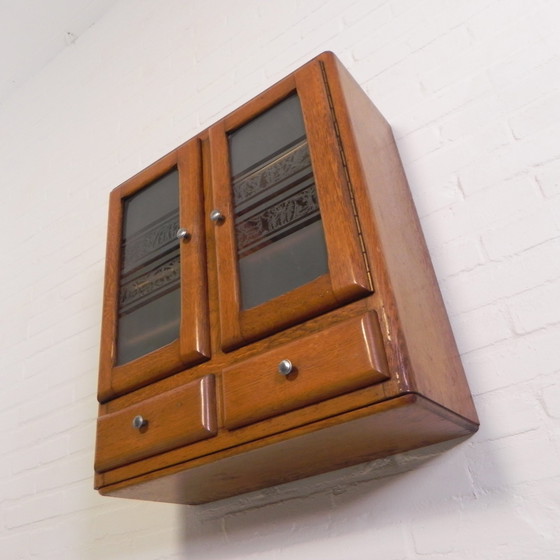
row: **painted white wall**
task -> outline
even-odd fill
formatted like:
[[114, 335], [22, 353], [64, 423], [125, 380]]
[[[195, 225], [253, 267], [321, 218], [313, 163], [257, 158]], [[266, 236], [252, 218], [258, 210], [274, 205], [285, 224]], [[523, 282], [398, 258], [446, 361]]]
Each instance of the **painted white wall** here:
[[[124, 0], [0, 106], [0, 256], [0, 557], [12, 560], [164, 560], [177, 559], [342, 560], [364, 559], [553, 560], [560, 549], [560, 70], [559, 1], [546, 0]], [[112, 188], [323, 50], [334, 50], [392, 124], [482, 422], [480, 433], [456, 446], [410, 453], [201, 508], [100, 498], [92, 489], [96, 381], [108, 193]]]

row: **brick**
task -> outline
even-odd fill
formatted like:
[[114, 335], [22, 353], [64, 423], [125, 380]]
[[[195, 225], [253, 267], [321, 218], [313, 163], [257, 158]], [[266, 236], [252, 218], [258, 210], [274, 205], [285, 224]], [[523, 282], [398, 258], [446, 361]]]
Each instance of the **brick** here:
[[[423, 25], [420, 32], [414, 34], [408, 43], [417, 48], [407, 60], [416, 67], [418, 76], [423, 86], [423, 90], [426, 91], [424, 78], [436, 74], [442, 66], [447, 64], [449, 60], [449, 53], [453, 52], [455, 56], [465, 53], [472, 48], [472, 39], [467, 29], [463, 24], [450, 29], [446, 29], [442, 34], [441, 23], [438, 19], [434, 18]], [[471, 95], [468, 99], [472, 100], [477, 97], [469, 86]]]
[[[143, 531], [148, 531], [155, 528], [158, 529], [173, 523], [177, 514], [177, 510], [176, 506], [167, 504], [148, 504], [152, 514], [147, 516], [145, 508], [133, 507], [134, 502], [120, 501], [118, 507], [110, 509], [105, 508], [97, 512], [94, 517], [93, 534], [96, 539], [102, 539], [110, 536], [114, 536], [139, 533]], [[115, 524], [115, 517], [122, 520], [122, 524]]]
[[423, 127], [417, 130], [403, 134], [396, 139], [400, 156], [403, 161], [409, 162], [413, 162], [443, 146], [439, 129], [433, 125], [428, 127]]
[[64, 499], [64, 492], [43, 494], [22, 500], [15, 506], [5, 508], [6, 520], [6, 525], [9, 529], [33, 524], [39, 521], [55, 517], [65, 512]]
[[541, 165], [536, 167], [534, 170], [536, 180], [541, 190], [546, 197], [552, 197], [560, 194], [560, 158], [545, 162]]
[[[24, 420], [23, 409], [21, 405], [25, 403], [36, 396], [41, 396], [47, 391], [51, 384], [51, 380], [43, 378], [31, 380], [24, 377], [22, 368], [22, 374], [19, 378], [12, 369], [12, 383], [9, 387], [3, 388], [2, 393], [6, 400], [5, 408], [3, 412], [7, 412], [10, 416], [15, 425], [20, 426]], [[11, 422], [5, 425], [11, 426]]]
[[[421, 165], [417, 163], [412, 171], [407, 163], [403, 161], [403, 166], [411, 184], [411, 189], [416, 207], [419, 216], [423, 216], [449, 206], [462, 200], [463, 196], [457, 176], [446, 172], [446, 169], [442, 166], [434, 165], [428, 161], [428, 158], [422, 158]], [[433, 159], [444, 159], [446, 154], [439, 151], [433, 153]]]
[[4, 531], [0, 536], [0, 549], [6, 553], [13, 553], [13, 558], [17, 560], [28, 560], [27, 552], [30, 538], [30, 534], [26, 531], [20, 531], [16, 532], [12, 531], [8, 532]]
[[510, 318], [501, 305], [490, 304], [462, 314], [457, 317], [452, 318], [454, 333], [460, 352], [467, 352], [487, 346], [511, 337], [513, 332]]
[[[41, 476], [37, 476], [36, 483], [37, 494], [58, 490], [66, 490], [70, 485], [78, 483], [86, 483], [91, 490], [91, 477], [89, 470], [93, 462], [92, 448], [85, 453], [75, 453], [72, 457], [47, 464], [41, 470]], [[93, 439], [90, 439], [90, 443], [93, 443]]]
[[500, 85], [497, 93], [503, 103], [506, 110], [511, 111], [517, 111], [532, 103], [537, 99], [550, 95], [550, 86], [549, 77], [556, 75], [560, 67], [560, 59], [556, 57], [547, 58], [547, 53], [543, 52], [542, 61], [535, 62], [533, 51], [527, 51], [526, 56], [528, 62], [520, 67], [518, 56], [512, 61], [506, 75], [502, 79], [508, 81]]
[[73, 398], [73, 388], [70, 386], [63, 386], [57, 388], [51, 389], [41, 396], [37, 398], [31, 399], [24, 405], [24, 415], [27, 421], [33, 420], [48, 415], [53, 412], [59, 410], [64, 403], [72, 402]]
[[446, 89], [460, 84], [464, 91], [465, 83], [465, 79], [469, 80], [479, 72], [480, 68], [480, 62], [478, 54], [470, 49], [458, 53], [454, 53], [454, 56], [442, 58], [439, 65], [423, 73], [421, 80], [422, 87], [425, 92], [431, 96], [438, 93], [445, 95]]
[[[361, 23], [368, 23], [369, 32], [373, 25], [378, 26], [388, 23], [393, 17], [391, 9], [388, 3], [383, 0], [377, 0], [369, 2], [355, 2], [351, 4], [344, 10], [342, 19], [345, 25], [350, 26]], [[353, 33], [359, 33], [364, 31], [364, 29], [358, 28], [354, 28]]]
[[0, 484], [0, 502], [8, 501], [12, 503], [34, 495], [36, 491], [35, 482], [38, 474], [34, 471], [29, 471], [24, 473], [8, 477], [2, 477]]
[[[448, 505], [438, 510], [426, 511], [416, 518], [412, 529], [416, 554], [421, 555], [437, 555], [458, 559], [462, 557], [479, 558], [490, 555], [498, 559], [501, 550], [508, 547], [514, 550], [524, 542], [533, 540], [535, 536], [534, 529], [520, 516], [511, 513], [508, 503], [491, 496], [483, 500], [463, 502], [459, 508]], [[472, 531], [477, 531], [477, 539], [472, 538]], [[487, 527], [486, 531], [478, 531], [479, 526]]]
[[543, 207], [496, 229], [489, 229], [482, 237], [482, 242], [490, 258], [497, 259], [517, 254], [559, 237], [560, 232], [554, 219], [547, 207]]
[[68, 455], [68, 435], [62, 435], [48, 440], [39, 445], [37, 449], [40, 456], [42, 464], [50, 463], [62, 459]]
[[31, 448], [25, 448], [11, 454], [6, 454], [6, 460], [10, 466], [11, 472], [16, 475], [19, 475], [27, 471], [38, 468], [41, 464], [42, 459], [35, 447]]
[[521, 139], [539, 132], [543, 129], [550, 127], [556, 127], [556, 131], [560, 123], [560, 93], [546, 96], [519, 111], [509, 118], [509, 124], [515, 138]]
[[524, 383], [524, 393], [519, 391], [519, 385], [511, 386], [478, 396], [476, 400], [476, 407], [480, 421], [480, 428], [476, 437], [478, 442], [490, 441], [538, 430], [542, 426], [541, 409], [538, 395], [534, 394], [534, 387], [539, 385]]
[[[309, 54], [308, 58], [311, 58], [315, 52], [320, 52], [329, 48], [329, 45], [334, 43], [342, 30], [343, 24], [338, 17], [327, 17], [326, 19], [314, 17], [310, 17], [302, 20], [300, 29], [301, 37], [305, 44], [304, 51]], [[339, 11], [335, 3], [333, 6], [338, 13]]]
[[490, 124], [496, 123], [500, 119], [503, 109], [500, 100], [494, 93], [479, 96], [462, 106], [459, 111], [456, 111], [451, 114], [442, 116], [439, 122], [440, 132], [441, 136], [444, 141], [455, 141], [459, 139], [463, 139], [478, 132]]
[[538, 541], [543, 551], [541, 556], [553, 558], [555, 553], [554, 549], [558, 526], [558, 516], [560, 508], [560, 487], [558, 478], [553, 478], [542, 482], [538, 485], [532, 484], [524, 485], [518, 488], [514, 505], [515, 513], [534, 529], [535, 533], [541, 538], [532, 542], [536, 545]]
[[[410, 539], [404, 526], [399, 524], [391, 525], [378, 523], [368, 529], [365, 536], [371, 543], [375, 543], [375, 552], [385, 560], [404, 560], [409, 557], [406, 544], [410, 545]], [[350, 532], [328, 536], [321, 540], [320, 550], [321, 560], [361, 560], [364, 556], [364, 550], [359, 550], [355, 541], [355, 532]], [[278, 560], [286, 560], [296, 558], [312, 558], [319, 548], [317, 541], [298, 543], [288, 543], [279, 550]], [[395, 542], [399, 543], [398, 547], [393, 546]], [[255, 560], [260, 557], [256, 555]]]
[[491, 149], [475, 157], [463, 167], [458, 172], [462, 188], [467, 196], [490, 186], [495, 186], [506, 182], [524, 178], [524, 173], [520, 170], [517, 150], [512, 147], [511, 143], [504, 142], [495, 149]]
[[508, 300], [508, 304], [516, 331], [520, 333], [530, 332], [539, 329], [560, 323], [560, 318], [557, 311], [557, 304], [560, 299], [560, 282], [555, 282], [542, 285], [518, 295]]
[[433, 247], [429, 244], [432, 240], [432, 233], [426, 235], [431, 257], [437, 276], [443, 278], [457, 274], [462, 272], [471, 270], [484, 263], [487, 259], [483, 253], [479, 239], [468, 237], [461, 237], [442, 244], [439, 237], [434, 236], [433, 243], [440, 243], [440, 245]]
[[[478, 40], [494, 40], [496, 36], [496, 22], [500, 20], [503, 16], [503, 12], [500, 3], [492, 2], [488, 2], [484, 8], [469, 18], [468, 25], [471, 32]], [[528, 10], [519, 0], [513, 0], [510, 4], [508, 11], [509, 18], [505, 25], [499, 27], [498, 32], [508, 31], [513, 27], [515, 28], [518, 24], [520, 17], [525, 16]]]
[[500, 342], [488, 347], [461, 355], [472, 393], [476, 395], [483, 394], [505, 388], [518, 386], [518, 390], [523, 394], [526, 382], [532, 382], [539, 378], [545, 378], [558, 370], [558, 365], [560, 357], [560, 349], [558, 345], [558, 333], [554, 330], [543, 330], [509, 340]]
[[555, 141], [558, 133], [556, 127], [548, 127], [540, 130], [538, 134], [525, 137], [518, 141], [515, 146], [520, 166], [531, 167], [537, 167], [560, 157], [560, 145]]
[[62, 557], [66, 552], [67, 543], [62, 539], [63, 529], [60, 525], [53, 525], [50, 527], [46, 527], [35, 529], [31, 531], [28, 545], [30, 554], [35, 556], [44, 558], [47, 554], [58, 554]]
[[556, 419], [560, 419], [560, 385], [556, 382], [550, 382], [545, 384], [544, 384], [541, 390], [541, 400], [545, 413], [552, 418]]
[[[455, 276], [441, 280], [440, 286], [449, 304], [449, 311], [453, 315], [487, 305], [497, 300], [513, 296], [529, 289], [536, 284], [542, 283], [556, 278], [560, 266], [555, 259], [555, 252], [558, 248], [559, 240], [552, 240], [513, 257], [508, 261], [493, 262]], [[546, 255], [549, 260], [545, 261], [540, 259]], [[525, 271], [524, 275], [518, 271]]]
[[473, 477], [481, 491], [493, 491], [498, 489], [509, 488], [522, 484], [560, 476], [560, 457], [557, 449], [551, 449], [550, 440], [542, 429], [494, 441], [484, 442], [473, 446], [470, 453]]
[[95, 439], [95, 426], [92, 422], [87, 425], [82, 427], [76, 427], [66, 433], [68, 440], [68, 453], [73, 454], [80, 452], [85, 452], [92, 453], [92, 443]]
[[[553, 66], [556, 62], [553, 59], [553, 53], [542, 42], [536, 35], [533, 41], [529, 40], [529, 44], [525, 44], [523, 48], [513, 53], [508, 57], [501, 59], [488, 70], [489, 75], [492, 81], [499, 90], [500, 97], [504, 88], [511, 88], [513, 83], [517, 87], [525, 89], [528, 76], [536, 70], [539, 75], [542, 71], [542, 66], [552, 63]], [[533, 100], [537, 95], [542, 96], [548, 92], [541, 90], [539, 84], [534, 84], [530, 95]], [[515, 95], [513, 91], [508, 91], [508, 99], [522, 99], [522, 94]], [[519, 103], [508, 103], [508, 108], [512, 109], [519, 107]], [[509, 97], [510, 93], [513, 97]]]

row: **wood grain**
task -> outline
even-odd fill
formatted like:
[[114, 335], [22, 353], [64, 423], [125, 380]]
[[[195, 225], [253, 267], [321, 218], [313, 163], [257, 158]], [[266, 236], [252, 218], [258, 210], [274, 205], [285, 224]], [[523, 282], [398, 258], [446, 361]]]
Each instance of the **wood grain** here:
[[401, 370], [408, 378], [413, 389], [477, 422], [477, 417], [431, 261], [391, 129], [372, 102], [334, 55], [328, 53], [320, 57], [328, 75], [338, 123], [355, 189], [355, 195], [361, 221], [370, 249], [368, 253], [376, 259], [373, 268], [377, 287], [381, 290], [391, 327], [396, 336], [397, 351], [403, 359]]
[[[478, 420], [390, 126], [332, 53], [324, 53], [251, 101], [120, 187], [111, 198], [99, 389], [101, 403], [98, 431], [96, 486], [102, 494], [179, 503], [202, 503], [474, 433]], [[327, 244], [330, 273], [252, 309], [240, 309], [227, 134], [294, 92], [300, 96]], [[185, 332], [179, 341], [137, 360], [126, 371], [112, 365], [112, 347], [115, 337], [121, 210], [121, 199], [161, 175], [165, 169], [178, 164], [181, 174], [181, 216], [197, 234], [181, 248], [184, 284], [197, 286], [183, 302]], [[156, 416], [164, 414], [147, 440], [129, 436], [131, 416], [147, 409]], [[173, 408], [176, 402], [189, 403], [193, 416], [186, 422], [177, 420]], [[281, 359], [291, 359], [296, 372], [283, 379], [275, 370]], [[218, 226], [207, 218], [214, 207], [225, 213], [226, 220]], [[199, 398], [198, 387], [215, 396]]]
[[[195, 138], [167, 155], [112, 191], [110, 199], [104, 299], [98, 397], [101, 402], [148, 384], [187, 367], [208, 359], [210, 350], [206, 266], [205, 237], [202, 192], [202, 178], [200, 142]], [[179, 171], [180, 191], [180, 224], [192, 233], [192, 239], [180, 244], [181, 264], [181, 295], [182, 309], [179, 336], [177, 340], [143, 356], [121, 365], [115, 363], [120, 275], [122, 223], [123, 219], [123, 201], [176, 167]]]
[[[311, 404], [388, 379], [387, 367], [376, 314], [370, 313], [365, 316], [352, 319], [320, 332], [281, 346], [225, 369], [222, 373], [222, 385], [224, 408], [224, 426], [229, 430]], [[286, 376], [279, 373], [277, 369], [280, 361], [289, 359], [293, 365], [293, 371]]]
[[[229, 351], [369, 294], [373, 290], [361, 242], [331, 113], [328, 96], [320, 66], [315, 64], [305, 67], [268, 90], [210, 128], [209, 133], [212, 174], [212, 194], [215, 205], [226, 217], [225, 222], [215, 227], [220, 308], [221, 348]], [[309, 143], [313, 170], [328, 254], [328, 273], [312, 281], [253, 308], [242, 310], [241, 306], [234, 227], [232, 193], [228, 153], [227, 134], [261, 113], [294, 92], [299, 96]]]
[[[114, 413], [100, 416], [97, 426], [96, 471], [101, 472], [181, 446], [189, 444], [216, 435], [215, 376], [209, 375], [177, 389], [162, 394]], [[132, 426], [132, 420], [140, 414], [148, 423], [145, 427], [137, 429]]]
[[100, 488], [102, 494], [128, 498], [177, 503], [200, 504], [275, 485], [416, 448], [420, 445], [428, 445], [467, 435], [472, 431], [473, 426], [427, 400], [412, 393], [315, 424], [305, 426], [288, 434], [284, 433], [249, 445], [230, 449], [183, 464], [170, 467], [160, 472], [149, 473], [134, 480], [128, 480]]

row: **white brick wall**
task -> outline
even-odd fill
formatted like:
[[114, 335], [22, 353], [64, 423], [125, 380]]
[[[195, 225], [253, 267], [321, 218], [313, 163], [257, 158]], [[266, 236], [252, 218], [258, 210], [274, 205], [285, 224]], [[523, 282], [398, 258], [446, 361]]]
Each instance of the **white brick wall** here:
[[[0, 558], [10, 560], [94, 560], [249, 559], [268, 560], [440, 559], [451, 560], [551, 560], [560, 557], [560, 69], [560, 2], [553, 0], [124, 0], [0, 106], [0, 173], [3, 198], [0, 210], [0, 449]], [[441, 446], [351, 468], [244, 497], [195, 508], [100, 498], [92, 489], [96, 376], [108, 192], [116, 185], [324, 49], [336, 52], [393, 126], [482, 423], [479, 434], [456, 446]]]

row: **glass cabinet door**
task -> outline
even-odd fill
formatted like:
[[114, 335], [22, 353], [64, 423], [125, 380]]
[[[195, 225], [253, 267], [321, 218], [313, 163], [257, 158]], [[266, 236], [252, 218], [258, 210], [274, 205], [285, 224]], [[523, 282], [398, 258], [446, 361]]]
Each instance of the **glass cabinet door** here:
[[328, 273], [327, 253], [317, 194], [299, 99], [295, 93], [287, 98], [228, 135], [231, 181], [233, 196], [233, 216], [240, 290], [240, 306], [242, 310], [253, 308]]
[[371, 292], [367, 266], [361, 247], [357, 223], [352, 208], [351, 195], [336, 134], [335, 121], [322, 71], [318, 63], [303, 68], [221, 121], [210, 129], [210, 146], [212, 157], [212, 181], [217, 254], [222, 346], [228, 350], [329, 310]]
[[123, 365], [164, 346], [179, 338], [180, 308], [180, 271], [179, 244], [176, 233], [179, 229], [179, 173], [176, 167], [166, 174], [123, 200], [123, 212], [116, 350], [115, 365]]
[[107, 262], [101, 364], [103, 384], [101, 397], [107, 398], [141, 386], [203, 360], [209, 357], [208, 324], [200, 149], [198, 141], [191, 141], [111, 192]]

